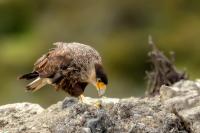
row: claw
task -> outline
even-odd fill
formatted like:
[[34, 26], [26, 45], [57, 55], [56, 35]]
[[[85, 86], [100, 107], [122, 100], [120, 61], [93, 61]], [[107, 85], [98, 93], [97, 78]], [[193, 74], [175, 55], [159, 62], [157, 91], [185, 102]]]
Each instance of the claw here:
[[101, 100], [100, 102], [99, 100], [95, 102], [94, 105], [95, 107], [99, 109], [102, 108]]
[[79, 98], [79, 102], [82, 103], [86, 104], [91, 105], [99, 109], [100, 108], [102, 107], [102, 104], [101, 100], [94, 100], [96, 101], [87, 100], [86, 96], [85, 98], [84, 95], [80, 95]]

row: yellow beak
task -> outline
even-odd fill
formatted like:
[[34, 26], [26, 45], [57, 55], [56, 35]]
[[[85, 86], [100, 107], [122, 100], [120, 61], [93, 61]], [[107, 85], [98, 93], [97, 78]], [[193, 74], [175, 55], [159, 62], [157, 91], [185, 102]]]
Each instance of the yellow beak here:
[[103, 96], [106, 90], [106, 85], [102, 82], [97, 82], [96, 85], [98, 92], [98, 94], [100, 97]]

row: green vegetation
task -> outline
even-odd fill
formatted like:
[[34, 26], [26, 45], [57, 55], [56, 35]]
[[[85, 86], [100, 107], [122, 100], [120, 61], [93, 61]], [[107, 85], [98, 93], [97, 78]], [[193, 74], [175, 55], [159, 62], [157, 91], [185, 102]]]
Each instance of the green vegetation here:
[[[58, 41], [72, 42], [75, 41], [91, 45], [97, 49], [103, 57], [105, 67], [109, 75], [110, 83], [107, 93], [108, 97], [125, 97], [143, 95], [145, 86], [145, 71], [148, 67], [147, 55], [148, 47], [147, 43], [148, 39], [148, 34], [152, 35], [158, 47], [164, 51], [169, 51], [173, 50], [176, 54], [176, 62], [179, 69], [186, 69], [192, 79], [200, 76], [199, 68], [200, 64], [199, 56], [200, 46], [200, 16], [200, 1], [196, 0], [189, 1], [187, 0], [172, 0], [164, 1], [156, 0], [150, 1], [142, 0], [138, 1], [128, 0], [124, 1], [108, 0], [95, 1], [91, 0], [78, 1], [50, 0], [1, 0], [0, 3], [0, 60], [0, 69], [1, 77], [0, 81], [1, 87], [0, 100], [0, 104], [25, 101], [41, 103], [42, 105], [46, 106], [64, 98], [66, 94], [62, 92], [55, 92], [49, 87], [35, 93], [26, 93], [24, 90], [25, 82], [16, 80], [18, 75], [31, 71], [33, 64], [38, 57], [52, 47], [52, 43]], [[96, 97], [97, 95], [94, 87], [90, 87], [86, 89], [86, 95]]]

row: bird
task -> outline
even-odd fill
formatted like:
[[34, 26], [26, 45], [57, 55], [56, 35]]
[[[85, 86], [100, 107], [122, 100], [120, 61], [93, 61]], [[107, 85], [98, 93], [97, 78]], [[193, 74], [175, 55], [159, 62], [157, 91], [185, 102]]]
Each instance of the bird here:
[[59, 42], [54, 43], [55, 47], [51, 49], [45, 54], [40, 57], [34, 64], [33, 71], [29, 73], [19, 76], [18, 79], [34, 80], [26, 86], [26, 90], [29, 91], [34, 92], [49, 84], [54, 87], [56, 91], [63, 90], [73, 97], [78, 97], [82, 101], [84, 97], [83, 93], [87, 85], [91, 84], [95, 86], [98, 92], [99, 97], [103, 96], [106, 90], [108, 82], [108, 78], [103, 66], [101, 57], [99, 53], [91, 46], [75, 42], [69, 43]]

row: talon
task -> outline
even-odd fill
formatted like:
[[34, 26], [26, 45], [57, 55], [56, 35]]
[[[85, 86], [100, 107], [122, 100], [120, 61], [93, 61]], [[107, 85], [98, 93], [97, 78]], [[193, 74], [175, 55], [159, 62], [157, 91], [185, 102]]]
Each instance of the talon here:
[[93, 106], [99, 109], [100, 108], [102, 107], [102, 103], [101, 100], [96, 100], [98, 101], [94, 100], [96, 101], [87, 100], [87, 99], [83, 94], [79, 96], [79, 102], [83, 104], [83, 103], [89, 105]]
[[94, 105], [95, 107], [99, 109], [100, 108], [102, 107], [101, 100], [100, 102], [99, 100], [95, 102]]

